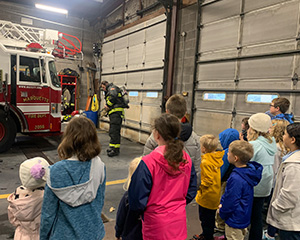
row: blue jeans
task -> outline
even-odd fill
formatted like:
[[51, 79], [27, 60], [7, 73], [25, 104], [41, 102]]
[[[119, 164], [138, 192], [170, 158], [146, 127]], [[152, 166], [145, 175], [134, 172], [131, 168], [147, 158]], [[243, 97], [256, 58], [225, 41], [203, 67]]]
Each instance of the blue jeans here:
[[279, 230], [279, 232], [280, 240], [300, 240], [300, 231], [289, 231]]

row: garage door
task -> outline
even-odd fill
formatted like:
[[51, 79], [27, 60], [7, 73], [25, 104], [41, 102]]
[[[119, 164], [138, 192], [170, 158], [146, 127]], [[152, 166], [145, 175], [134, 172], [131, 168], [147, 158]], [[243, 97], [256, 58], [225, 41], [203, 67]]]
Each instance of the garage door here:
[[[144, 142], [151, 130], [151, 126], [153, 119], [161, 114], [161, 109], [164, 65], [165, 45], [166, 19], [165, 14], [139, 24], [108, 37], [104, 38], [102, 49], [102, 67], [101, 80], [105, 80], [111, 82], [120, 87], [125, 86], [129, 92], [130, 108], [125, 110], [124, 128], [122, 130], [122, 135], [138, 141]], [[104, 126], [108, 119], [104, 119], [101, 126]], [[101, 101], [102, 106], [105, 101]]]

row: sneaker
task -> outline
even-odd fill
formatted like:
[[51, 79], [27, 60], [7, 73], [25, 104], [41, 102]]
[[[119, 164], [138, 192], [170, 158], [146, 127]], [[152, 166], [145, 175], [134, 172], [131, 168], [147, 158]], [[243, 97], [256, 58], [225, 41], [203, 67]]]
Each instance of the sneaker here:
[[272, 237], [268, 235], [267, 230], [268, 229], [264, 230], [263, 229], [263, 233], [262, 240], [275, 240], [275, 237]]
[[119, 154], [119, 149], [111, 149], [113, 150], [107, 153], [108, 157], [118, 156]]

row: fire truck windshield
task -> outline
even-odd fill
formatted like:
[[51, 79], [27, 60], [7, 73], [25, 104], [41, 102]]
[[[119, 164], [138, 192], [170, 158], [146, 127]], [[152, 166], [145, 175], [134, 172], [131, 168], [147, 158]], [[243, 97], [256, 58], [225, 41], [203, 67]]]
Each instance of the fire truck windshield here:
[[49, 64], [49, 68], [52, 84], [56, 87], [61, 87], [59, 79], [57, 75], [57, 73], [54, 61], [50, 61]]

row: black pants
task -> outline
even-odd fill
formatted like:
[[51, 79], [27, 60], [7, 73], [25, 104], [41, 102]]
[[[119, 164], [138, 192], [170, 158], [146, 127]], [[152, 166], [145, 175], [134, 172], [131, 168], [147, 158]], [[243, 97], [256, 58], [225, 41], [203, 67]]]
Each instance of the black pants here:
[[279, 230], [279, 232], [280, 240], [300, 240], [300, 231], [289, 231]]
[[209, 240], [213, 239], [214, 230], [215, 224], [215, 220], [216, 210], [213, 210], [205, 208], [199, 205], [199, 216], [201, 223], [201, 224], [203, 231], [201, 235], [202, 235], [206, 238], [205, 239]]
[[253, 202], [251, 218], [251, 225], [249, 235], [249, 239], [254, 240], [261, 240], [262, 238], [263, 225], [262, 220], [262, 215], [263, 207], [266, 197], [254, 197]]
[[121, 136], [120, 138], [120, 133], [122, 122], [123, 113], [122, 111], [118, 111], [113, 113], [112, 112], [109, 116], [110, 122], [109, 134], [110, 138], [110, 142], [109, 146], [113, 148], [120, 148], [120, 142]]

